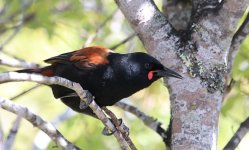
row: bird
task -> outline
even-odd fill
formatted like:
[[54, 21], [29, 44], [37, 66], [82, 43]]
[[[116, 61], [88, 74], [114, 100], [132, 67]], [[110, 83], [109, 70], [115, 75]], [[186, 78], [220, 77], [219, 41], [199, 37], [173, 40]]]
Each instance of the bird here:
[[[92, 47], [87, 47], [74, 51], [66, 53], [53, 57], [49, 58], [43, 61], [51, 65], [36, 69], [27, 69], [16, 71], [20, 73], [32, 73], [50, 77], [58, 76], [80, 84], [82, 88], [89, 91], [94, 97], [95, 102], [101, 107], [114, 105], [117, 102], [151, 85], [155, 81], [163, 77], [172, 77], [182, 79], [182, 76], [174, 71], [169, 69], [163, 65], [155, 58], [143, 52], [137, 52], [124, 54], [116, 53], [105, 47], [101, 46], [90, 46]], [[88, 107], [84, 108], [85, 109], [80, 108], [80, 98], [73, 90], [57, 85], [49, 85], [52, 89], [53, 94], [56, 99], [60, 99], [66, 105], [75, 111], [81, 113], [96, 117], [92, 110]]]

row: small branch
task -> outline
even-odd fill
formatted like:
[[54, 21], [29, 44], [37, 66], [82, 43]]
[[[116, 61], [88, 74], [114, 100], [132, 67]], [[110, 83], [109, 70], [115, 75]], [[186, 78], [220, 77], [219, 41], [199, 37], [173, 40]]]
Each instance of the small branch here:
[[[240, 46], [241, 44], [248, 35], [249, 33], [249, 12], [247, 12], [246, 15], [246, 17], [244, 21], [234, 35], [232, 39], [232, 40], [229, 51], [227, 58], [228, 65], [227, 68], [227, 72], [228, 72], [226, 76], [228, 82], [232, 82], [233, 79], [231, 79], [232, 68], [234, 60], [235, 57], [240, 48]], [[231, 89], [230, 87], [230, 83], [228, 83], [226, 88], [228, 89], [225, 94], [225, 96], [229, 93]]]
[[42, 118], [37, 115], [33, 113], [27, 108], [20, 105], [14, 103], [9, 100], [5, 99], [0, 97], [0, 107], [6, 110], [21, 116], [40, 129], [44, 132], [53, 140], [54, 140], [57, 145], [63, 149], [74, 150], [78, 150], [79, 148], [75, 146], [65, 139], [61, 134], [51, 123], [45, 122]]
[[112, 120], [115, 125], [121, 132], [123, 136], [129, 145], [129, 147], [133, 150], [137, 150], [137, 149], [132, 141], [129, 136], [129, 128], [125, 126], [125, 125], [121, 120], [121, 124], [119, 120], [120, 119], [117, 119], [116, 115], [109, 110], [105, 107], [102, 108], [105, 112]]
[[135, 34], [137, 33], [134, 33], [132, 34], [125, 39], [123, 40], [119, 43], [109, 48], [112, 50], [115, 50], [116, 49], [120, 46], [124, 44], [130, 40], [137, 35]]
[[0, 47], [0, 51], [2, 51], [4, 46], [8, 44], [19, 32], [21, 30], [22, 24], [21, 22], [21, 24], [16, 26], [14, 31], [13, 32], [5, 41], [1, 43]]
[[239, 28], [234, 35], [232, 39], [231, 45], [229, 50], [229, 54], [227, 60], [229, 63], [230, 61], [228, 68], [230, 73], [231, 71], [232, 65], [234, 58], [236, 55], [238, 51], [241, 44], [245, 38], [246, 38], [249, 33], [249, 12], [247, 12], [246, 17], [244, 21], [240, 27]]
[[7, 137], [6, 141], [4, 143], [4, 149], [7, 150], [12, 150], [16, 136], [21, 122], [22, 117], [19, 115], [17, 115], [17, 117], [14, 123], [13, 124], [13, 125], [8, 136]]
[[141, 111], [137, 108], [128, 104], [120, 102], [119, 102], [114, 105], [126, 111], [131, 113], [136, 116], [143, 121], [144, 124], [153, 130], [160, 135], [164, 142], [167, 148], [168, 147], [170, 146], [166, 143], [170, 143], [169, 138], [172, 135], [169, 135], [167, 131], [161, 127], [162, 122], [156, 121], [158, 120], [154, 118], [145, 114], [145, 113]]
[[[44, 132], [40, 131], [36, 134], [36, 137], [34, 139], [33, 148], [31, 149], [36, 150], [40, 150], [47, 149], [48, 146], [51, 140]], [[70, 118], [71, 118], [76, 115], [76, 111], [75, 113], [72, 109], [68, 108], [67, 110], [60, 114], [51, 121], [50, 122], [56, 127], [62, 122], [69, 119]], [[41, 143], [40, 141], [42, 140], [43, 142]]]
[[5, 65], [11, 67], [23, 68], [30, 69], [37, 68], [40, 66], [37, 64], [29, 62], [19, 59], [15, 58], [16, 59], [7, 59], [9, 60], [5, 59], [0, 59], [0, 63], [1, 65]]
[[107, 17], [96, 29], [94, 34], [90, 35], [86, 41], [83, 46], [83, 48], [89, 46], [95, 39], [101, 30], [107, 23], [109, 21], [113, 18], [114, 14], [116, 13], [118, 9], [117, 9], [113, 11], [110, 16]]
[[243, 122], [242, 122], [239, 128], [233, 136], [228, 143], [224, 148], [224, 150], [233, 150], [238, 146], [240, 142], [243, 138], [249, 131], [249, 117]]
[[34, 86], [16, 95], [10, 98], [10, 100], [14, 101], [16, 99], [28, 93], [37, 88], [41, 86], [41, 85], [38, 84]]
[[4, 73], [0, 74], [0, 83], [2, 83], [14, 81], [31, 81], [43, 84], [50, 85], [59, 85], [65, 87], [66, 87], [75, 91], [82, 101], [83, 103], [88, 104], [89, 104], [89, 106], [93, 111], [96, 115], [102, 122], [110, 131], [114, 132], [114, 135], [119, 143], [122, 149], [128, 149], [128, 147], [127, 143], [122, 136], [122, 135], [118, 129], [116, 132], [116, 129], [112, 122], [111, 122], [103, 112], [101, 108], [97, 105], [95, 101], [90, 99], [87, 95], [91, 95], [90, 93], [82, 88], [80, 84], [76, 83], [60, 77], [54, 76], [56, 77], [46, 77], [41, 75], [33, 74], [22, 73], [12, 72], [7, 72], [9, 73]]
[[[3, 132], [2, 123], [0, 119], [0, 150], [3, 149], [3, 141], [4, 141], [4, 132]], [[1, 119], [1, 118], [0, 118]]]
[[224, 101], [226, 97], [231, 91], [235, 85], [236, 81], [233, 79], [231, 79], [229, 83], [226, 87], [224, 91], [223, 98], [222, 102], [223, 101]]
[[31, 21], [34, 17], [34, 14], [30, 14], [26, 16], [24, 16], [24, 11], [28, 9], [31, 5], [32, 7], [32, 1], [31, 1], [27, 3], [25, 2], [21, 3], [21, 7], [20, 10], [17, 11], [11, 15], [10, 16], [10, 17], [4, 20], [5, 19], [1, 20], [0, 19], [0, 24], [6, 24], [7, 21], [11, 21], [15, 19], [14, 18], [20, 15], [21, 17], [21, 18], [18, 22], [13, 29], [14, 29], [13, 33], [4, 41], [1, 43], [0, 47], [0, 51], [2, 51], [5, 45], [6, 45], [20, 32], [22, 27], [23, 27], [24, 23]]

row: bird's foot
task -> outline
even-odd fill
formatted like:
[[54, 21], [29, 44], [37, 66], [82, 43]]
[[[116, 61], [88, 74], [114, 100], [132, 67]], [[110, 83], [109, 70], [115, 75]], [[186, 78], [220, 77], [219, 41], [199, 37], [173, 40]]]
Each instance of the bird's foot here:
[[102, 134], [108, 136], [112, 135], [118, 130], [116, 129], [120, 130], [124, 135], [125, 133], [125, 137], [128, 137], [129, 135], [129, 128], [126, 126], [125, 125], [122, 119], [118, 119], [115, 121], [114, 122], [111, 118], [110, 120], [115, 126], [116, 130], [114, 131], [109, 130], [106, 126], [102, 131]]
[[110, 130], [106, 127], [104, 127], [103, 131], [102, 129], [102, 134], [106, 136], [110, 136], [114, 134], [116, 131], [117, 130], [113, 131]]
[[116, 127], [121, 131], [121, 132], [125, 138], [129, 136], [129, 129], [124, 123], [122, 119], [118, 119], [119, 124], [120, 125]]
[[84, 99], [86, 99], [86, 102], [82, 100], [80, 100], [80, 103], [79, 108], [81, 109], [85, 109], [91, 104], [94, 99], [94, 97], [91, 93], [87, 91], [85, 96]]

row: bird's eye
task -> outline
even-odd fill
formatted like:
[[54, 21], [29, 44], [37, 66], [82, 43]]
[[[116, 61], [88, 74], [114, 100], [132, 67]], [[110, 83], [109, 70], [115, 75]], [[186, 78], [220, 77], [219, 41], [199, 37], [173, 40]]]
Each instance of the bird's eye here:
[[152, 69], [151, 68], [151, 65], [149, 63], [145, 63], [144, 67], [148, 70]]

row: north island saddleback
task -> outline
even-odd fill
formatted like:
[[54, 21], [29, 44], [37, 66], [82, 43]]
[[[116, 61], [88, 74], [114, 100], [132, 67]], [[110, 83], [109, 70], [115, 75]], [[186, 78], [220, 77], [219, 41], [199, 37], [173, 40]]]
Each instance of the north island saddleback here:
[[[101, 107], [104, 106], [110, 106], [124, 98], [128, 97], [136, 92], [149, 86], [155, 81], [162, 77], [173, 77], [181, 79], [182, 76], [164, 66], [157, 60], [151, 56], [145, 53], [139, 52], [124, 54], [115, 53], [107, 48], [99, 46], [93, 46], [71, 52], [62, 54], [45, 60], [45, 62], [52, 65], [37, 69], [28, 69], [16, 71], [22, 73], [32, 73], [39, 74], [50, 77], [57, 76], [65, 78], [74, 82], [80, 83], [84, 90], [88, 90], [95, 98], [96, 103]], [[57, 85], [49, 85], [52, 89], [55, 98], [60, 98], [64, 104], [78, 112], [90, 115], [94, 117], [96, 116], [88, 106], [86, 109], [80, 109], [80, 99], [74, 91], [70, 89]]]

